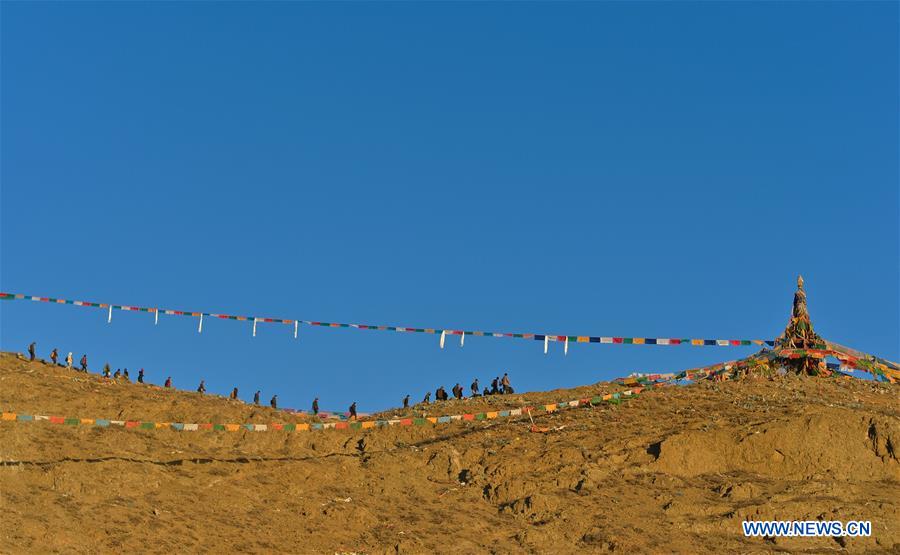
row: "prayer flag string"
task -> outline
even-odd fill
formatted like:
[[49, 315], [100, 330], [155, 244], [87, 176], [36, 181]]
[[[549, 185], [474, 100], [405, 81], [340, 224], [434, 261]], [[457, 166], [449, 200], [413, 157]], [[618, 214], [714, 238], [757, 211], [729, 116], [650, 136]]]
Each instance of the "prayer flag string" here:
[[651, 338], [647, 337], [599, 336], [561, 335], [556, 334], [495, 332], [397, 326], [325, 322], [306, 320], [233, 315], [217, 313], [141, 307], [18, 294], [0, 292], [0, 300], [26, 300], [107, 309], [108, 315], [107, 322], [111, 323], [113, 310], [154, 313], [154, 323], [158, 324], [159, 314], [195, 317], [201, 318], [197, 331], [202, 331], [202, 322], [204, 317], [226, 320], [252, 321], [252, 336], [256, 336], [257, 323], [271, 323], [293, 325], [295, 339], [299, 324], [330, 328], [353, 328], [363, 330], [392, 331], [398, 332], [436, 334], [440, 336], [439, 346], [443, 349], [446, 335], [460, 335], [460, 346], [464, 346], [466, 336], [487, 337], [499, 338], [504, 337], [540, 341], [544, 343], [544, 352], [547, 352], [548, 342], [552, 341], [564, 343], [564, 354], [568, 353], [569, 342], [632, 345], [661, 345], [672, 346], [681, 345], [704, 346], [775, 346], [775, 340], [746, 339]]

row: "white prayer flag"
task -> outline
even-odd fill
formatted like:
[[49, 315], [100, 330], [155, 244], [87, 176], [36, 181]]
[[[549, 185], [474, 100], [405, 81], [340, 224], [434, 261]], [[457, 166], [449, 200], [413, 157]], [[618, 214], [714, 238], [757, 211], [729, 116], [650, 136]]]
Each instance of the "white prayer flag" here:
[[442, 349], [444, 348], [446, 331], [444, 330], [441, 331], [440, 339], [439, 344], [440, 342], [440, 348]]

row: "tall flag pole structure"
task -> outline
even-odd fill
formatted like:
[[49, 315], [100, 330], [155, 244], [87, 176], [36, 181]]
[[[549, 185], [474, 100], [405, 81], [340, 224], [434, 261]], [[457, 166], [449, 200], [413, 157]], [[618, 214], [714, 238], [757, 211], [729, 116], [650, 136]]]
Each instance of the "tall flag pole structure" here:
[[[766, 375], [789, 373], [811, 376], [830, 376], [839, 370], [859, 370], [870, 373], [876, 380], [894, 383], [900, 382], [900, 364], [858, 351], [824, 339], [815, 332], [808, 312], [807, 299], [802, 276], [798, 276], [790, 319], [783, 333], [777, 338], [773, 349], [764, 349], [758, 353], [743, 359], [683, 372], [681, 376], [690, 379], [692, 374], [705, 377], [714, 376], [724, 379], [741, 377], [750, 373]], [[826, 360], [830, 357], [839, 361], [839, 365], [829, 365]]]

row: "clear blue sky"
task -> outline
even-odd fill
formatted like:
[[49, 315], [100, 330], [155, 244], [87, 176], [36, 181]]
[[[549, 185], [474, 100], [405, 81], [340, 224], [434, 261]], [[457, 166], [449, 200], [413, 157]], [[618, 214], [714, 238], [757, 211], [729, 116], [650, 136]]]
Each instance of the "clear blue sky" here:
[[[898, 3], [253, 3], [1, 3], [2, 17], [2, 170], [2, 290], [115, 303], [316, 320], [587, 335], [774, 338], [786, 324], [797, 273], [805, 275], [814, 324], [825, 337], [896, 361], [898, 357]], [[418, 401], [426, 390], [509, 372], [518, 390], [537, 390], [591, 383], [636, 371], [671, 371], [747, 355], [754, 349], [572, 345], [566, 358], [559, 343], [545, 357], [538, 341], [477, 338], [439, 350], [436, 336], [305, 328], [296, 342], [287, 326], [261, 325], [255, 339], [248, 323], [207, 321], [201, 336], [193, 319], [120, 313], [107, 325], [103, 310], [17, 301], [0, 305], [1, 348], [21, 351], [33, 339], [44, 357], [53, 346], [89, 355], [93, 366], [146, 368], [150, 380], [193, 389], [203, 377], [212, 392], [277, 393], [283, 405], [304, 407], [318, 394], [324, 408], [344, 410], [355, 399], [364, 412], [396, 405], [407, 391]]]

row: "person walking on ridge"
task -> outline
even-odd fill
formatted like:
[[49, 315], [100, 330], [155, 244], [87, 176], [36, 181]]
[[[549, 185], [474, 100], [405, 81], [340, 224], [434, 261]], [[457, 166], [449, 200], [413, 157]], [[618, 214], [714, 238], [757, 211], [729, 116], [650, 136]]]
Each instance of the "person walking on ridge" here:
[[495, 395], [499, 393], [499, 377], [496, 377], [492, 380], [491, 385], [491, 389], [490, 394]]
[[57, 359], [58, 361], [58, 349], [54, 348], [50, 354], [50, 358], [53, 364], [56, 365], [58, 364]]
[[429, 390], [428, 393], [427, 391], [423, 400], [423, 404], [427, 404], [426, 405], [430, 404], [430, 401], [431, 393]]
[[205, 381], [203, 380], [202, 379], [196, 391], [202, 394], [206, 393]]
[[30, 357], [30, 361], [34, 361], [35, 359], [35, 352], [36, 342], [32, 342], [29, 346], [28, 348], [28, 352]]
[[270, 404], [271, 408], [276, 409], [277, 409], [277, 395], [273, 395], [273, 396], [270, 401]]
[[145, 369], [141, 368], [138, 375], [137, 382], [143, 384], [144, 382], [144, 370]]
[[312, 412], [314, 416], [319, 414], [319, 398], [317, 397], [313, 399], [312, 406]]
[[169, 375], [166, 380], [164, 384], [164, 387], [167, 388], [171, 388], [172, 386], [172, 379]]
[[470, 390], [471, 388], [472, 396], [476, 396], [480, 395], [480, 390], [479, 386], [478, 379], [476, 378], [471, 385]]
[[409, 407], [409, 401], [410, 397], [408, 394], [404, 397], [403, 402], [403, 408], [405, 409]]
[[349, 418], [350, 420], [355, 421], [357, 420], [357, 406], [356, 402], [354, 402], [350, 405], [349, 410], [350, 415]]
[[103, 377], [106, 378], [110, 378], [110, 371], [111, 371], [110, 367], [108, 363], [107, 362], [104, 366], [103, 371]]
[[127, 368], [123, 369], [122, 377], [127, 381], [130, 382], [130, 378], [129, 373]]
[[88, 372], [88, 361], [87, 356], [85, 353], [82, 358], [80, 360], [81, 371], [84, 372]]
[[260, 403], [260, 390], [257, 390], [254, 395], [253, 401], [255, 405], [259, 405]]
[[65, 360], [66, 360], [66, 368], [70, 370], [72, 369], [73, 363], [73, 356], [72, 352], [69, 352]]
[[117, 368], [113, 375], [113, 379], [118, 380], [119, 376], [120, 378], [121, 373], [120, 369]]
[[513, 393], [513, 389], [511, 387], [510, 381], [507, 373], [504, 373], [503, 377], [501, 381], [502, 386], [504, 394], [509, 394]]
[[238, 388], [236, 387], [234, 387], [230, 395], [230, 399], [233, 400], [238, 400]]

